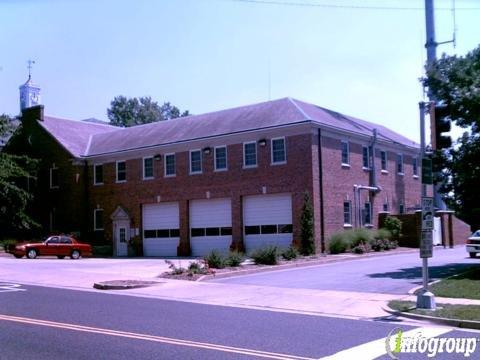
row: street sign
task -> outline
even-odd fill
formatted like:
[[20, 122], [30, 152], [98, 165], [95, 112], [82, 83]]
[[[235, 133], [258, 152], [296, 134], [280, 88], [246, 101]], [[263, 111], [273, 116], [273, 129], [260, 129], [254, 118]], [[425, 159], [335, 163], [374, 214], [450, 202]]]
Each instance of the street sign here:
[[421, 232], [420, 253], [420, 258], [428, 258], [432, 257], [433, 249], [433, 239], [432, 232], [430, 231], [423, 231]]
[[422, 158], [422, 184], [433, 184], [432, 162], [431, 158]]
[[429, 197], [422, 197], [422, 231], [431, 230], [429, 231], [433, 230], [434, 214], [434, 209], [433, 198]]

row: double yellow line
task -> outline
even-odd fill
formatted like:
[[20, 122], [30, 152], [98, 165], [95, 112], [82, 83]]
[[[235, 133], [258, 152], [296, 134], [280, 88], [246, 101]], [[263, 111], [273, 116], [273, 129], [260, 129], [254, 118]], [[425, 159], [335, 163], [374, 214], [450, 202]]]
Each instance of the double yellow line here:
[[138, 333], [120, 331], [102, 328], [93, 327], [57, 322], [21, 317], [0, 314], [0, 320], [19, 323], [56, 328], [67, 330], [91, 333], [148, 341], [188, 347], [199, 348], [209, 350], [225, 352], [264, 358], [283, 360], [313, 360], [314, 358], [303, 357], [299, 356], [243, 348], [200, 342], [172, 338]]

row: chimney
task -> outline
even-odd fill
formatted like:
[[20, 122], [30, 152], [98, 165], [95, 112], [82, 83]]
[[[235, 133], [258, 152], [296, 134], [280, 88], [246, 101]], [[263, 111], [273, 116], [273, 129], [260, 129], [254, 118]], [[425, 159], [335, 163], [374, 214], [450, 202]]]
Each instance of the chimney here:
[[43, 121], [44, 119], [44, 106], [42, 105], [38, 105], [31, 107], [23, 109], [22, 110], [22, 122], [33, 121]]

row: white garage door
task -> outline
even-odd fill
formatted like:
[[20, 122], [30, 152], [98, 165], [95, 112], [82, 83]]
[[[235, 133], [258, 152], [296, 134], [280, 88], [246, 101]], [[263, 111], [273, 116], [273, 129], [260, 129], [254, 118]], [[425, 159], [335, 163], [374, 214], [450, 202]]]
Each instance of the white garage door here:
[[293, 237], [292, 232], [292, 203], [291, 194], [274, 194], [270, 195], [246, 196], [243, 200], [244, 236], [245, 246], [247, 253], [258, 248], [270, 245], [286, 248], [292, 244]]
[[179, 244], [179, 207], [178, 202], [170, 202], [172, 203], [149, 204], [143, 206], [143, 244], [144, 256], [177, 256], [177, 248]]
[[231, 199], [212, 199], [210, 200], [192, 200], [190, 203], [190, 219], [191, 243], [192, 256], [204, 256], [214, 249], [224, 253], [228, 253], [232, 240]]

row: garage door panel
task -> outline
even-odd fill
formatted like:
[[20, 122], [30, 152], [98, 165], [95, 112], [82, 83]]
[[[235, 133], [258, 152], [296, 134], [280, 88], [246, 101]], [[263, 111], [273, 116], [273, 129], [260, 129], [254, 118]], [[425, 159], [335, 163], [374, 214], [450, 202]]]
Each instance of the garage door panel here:
[[143, 213], [142, 217], [143, 223], [143, 242], [144, 256], [177, 256], [177, 249], [180, 240], [179, 235], [179, 206], [178, 202], [172, 202], [170, 203], [148, 204], [143, 206]]
[[232, 223], [231, 216], [231, 201], [229, 198], [223, 199], [215, 199], [193, 200], [190, 203], [190, 232], [191, 236], [190, 241], [192, 256], [207, 256], [213, 249], [223, 253], [228, 253], [232, 241], [231, 230]]
[[229, 254], [232, 237], [230, 236], [216, 236], [212, 237], [206, 236], [204, 237], [192, 237], [191, 244], [192, 256], [205, 256], [209, 254], [213, 250], [217, 251], [224, 254]]
[[270, 194], [266, 195], [248, 196], [244, 198], [243, 203], [244, 227], [244, 239], [246, 251], [249, 253], [256, 249], [271, 245], [281, 248], [286, 248], [292, 244], [293, 237], [292, 230], [292, 199], [291, 194]]

